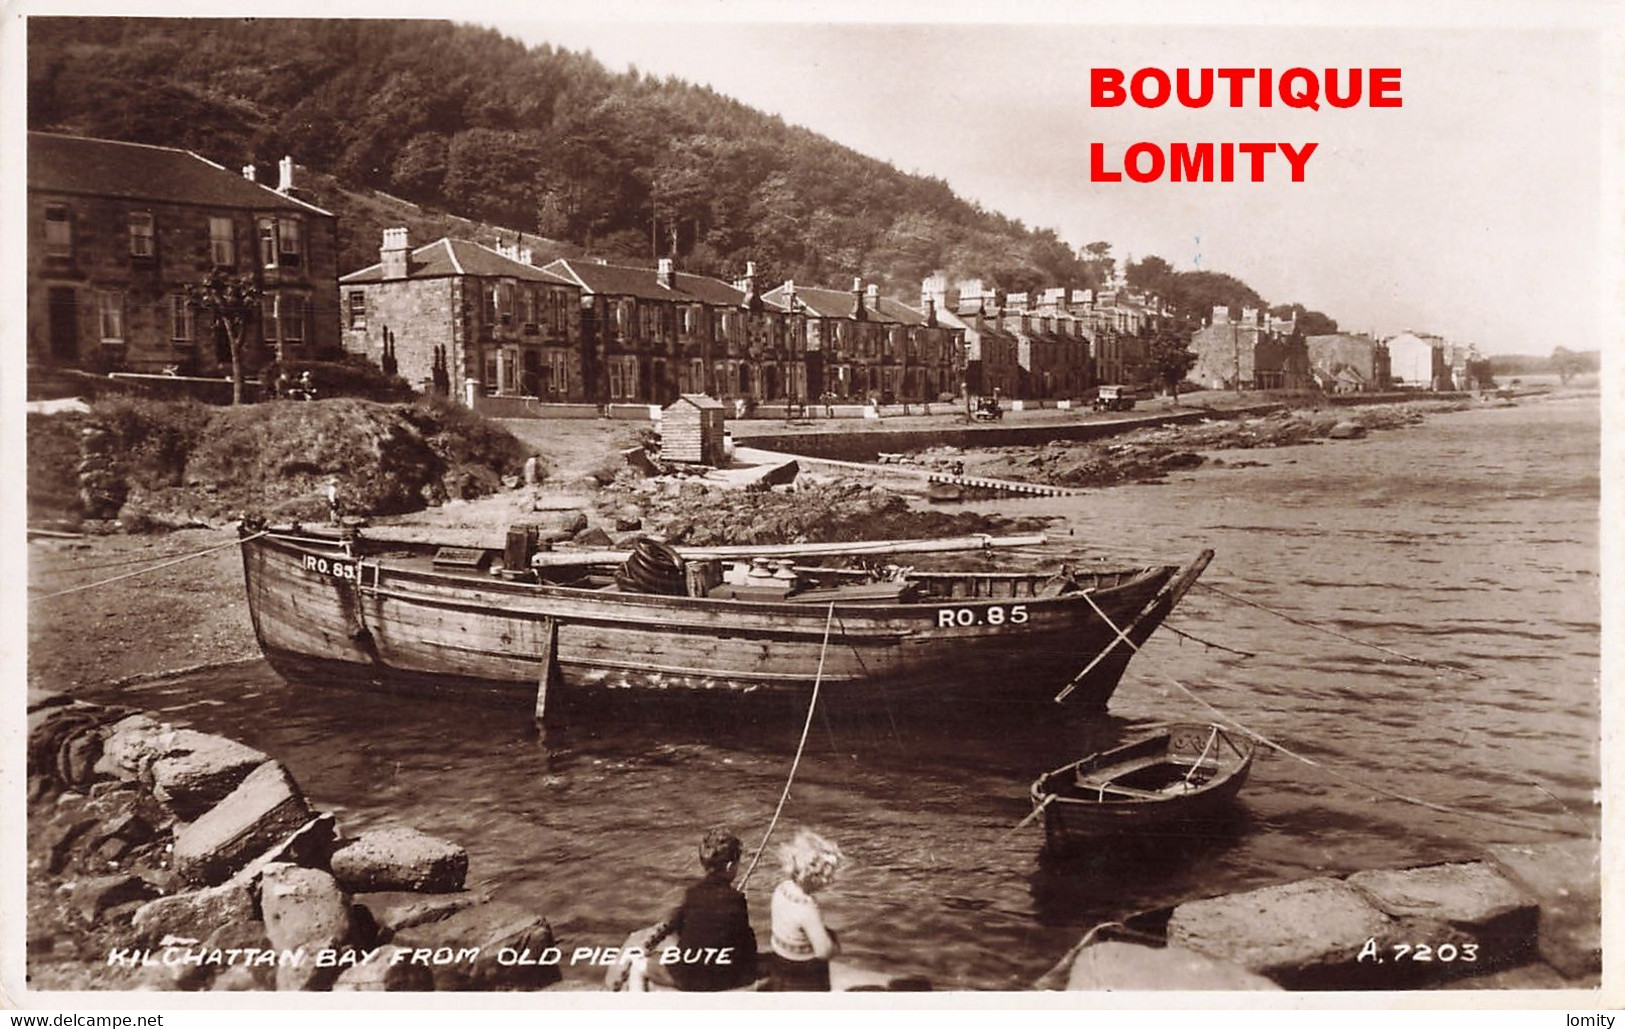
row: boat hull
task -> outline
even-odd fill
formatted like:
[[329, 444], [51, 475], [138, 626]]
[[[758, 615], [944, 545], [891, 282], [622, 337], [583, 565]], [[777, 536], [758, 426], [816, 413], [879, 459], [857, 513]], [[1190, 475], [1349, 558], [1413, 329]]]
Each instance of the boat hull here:
[[[1147, 837], [1188, 834], [1223, 823], [1235, 812], [1234, 803], [1249, 775], [1254, 753], [1252, 740], [1219, 727], [1179, 722], [1102, 754], [1057, 769], [1036, 780], [1031, 790], [1032, 802], [1044, 810], [1047, 852], [1056, 857], [1086, 852], [1102, 838]], [[1153, 779], [1167, 783], [1166, 790], [1121, 789], [1137, 778], [1148, 786]], [[1203, 763], [1204, 781], [1187, 786], [1192, 764]], [[1206, 762], [1205, 738], [1212, 732], [1212, 761]]]
[[308, 681], [469, 695], [534, 697], [545, 677], [551, 705], [590, 695], [628, 691], [654, 695], [725, 696], [804, 703], [817, 682], [823, 702], [929, 705], [965, 697], [991, 703], [1048, 703], [1092, 663], [1067, 701], [1078, 706], [1104, 707], [1133, 653], [1106, 621], [1120, 627], [1137, 645], [1160, 623], [1210, 557], [1206, 553], [1190, 566], [1160, 566], [1121, 574], [1089, 596], [938, 597], [914, 603], [764, 603], [587, 590], [399, 567], [336, 541], [261, 533], [243, 537], [242, 556], [252, 620], [263, 651], [283, 676]]

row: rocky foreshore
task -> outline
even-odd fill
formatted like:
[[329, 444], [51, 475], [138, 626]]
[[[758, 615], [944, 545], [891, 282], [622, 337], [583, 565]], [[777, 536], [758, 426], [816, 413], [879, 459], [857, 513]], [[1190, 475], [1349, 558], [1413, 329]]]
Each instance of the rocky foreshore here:
[[84, 703], [60, 693], [30, 690], [28, 701], [28, 985], [34, 990], [306, 990], [365, 991], [536, 990], [561, 979], [553, 934], [545, 916], [465, 889], [469, 858], [462, 847], [403, 826], [346, 836], [332, 814], [313, 809], [284, 765], [267, 755], [229, 739], [167, 724], [133, 709]]
[[1040, 989], [1091, 990], [1386, 990], [1430, 988], [1473, 989], [1596, 989], [1601, 983], [1599, 841], [1577, 837], [1567, 841], [1489, 845], [1479, 860], [1315, 878], [1187, 902], [1099, 927], [1034, 985]]

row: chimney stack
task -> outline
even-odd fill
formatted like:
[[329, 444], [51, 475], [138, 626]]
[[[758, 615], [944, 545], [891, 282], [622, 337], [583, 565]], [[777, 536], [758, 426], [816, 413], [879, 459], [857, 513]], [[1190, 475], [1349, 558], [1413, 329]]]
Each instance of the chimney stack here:
[[675, 278], [673, 262], [671, 258], [660, 258], [658, 262], [657, 275], [657, 281], [660, 286], [667, 289], [673, 289]]
[[937, 327], [937, 316], [935, 302], [933, 296], [929, 293], [924, 296], [924, 310], [925, 326], [933, 328]]
[[380, 250], [383, 279], [388, 280], [406, 279], [409, 274], [409, 259], [410, 249], [408, 229], [404, 227], [383, 229], [383, 241]]
[[284, 156], [279, 163], [279, 183], [276, 191], [285, 195], [291, 192], [294, 187], [293, 179], [294, 175], [294, 163], [291, 156]]
[[242, 174], [245, 179], [250, 182], [257, 182], [257, 171], [255, 165], [251, 164], [247, 164], [242, 167]]
[[867, 319], [867, 313], [864, 303], [864, 285], [860, 277], [854, 277], [853, 281], [852, 292], [854, 296], [854, 305], [851, 316], [856, 320], [862, 321]]
[[764, 304], [756, 286], [756, 268], [753, 261], [747, 261], [744, 282], [742, 306], [749, 311], [763, 311]]

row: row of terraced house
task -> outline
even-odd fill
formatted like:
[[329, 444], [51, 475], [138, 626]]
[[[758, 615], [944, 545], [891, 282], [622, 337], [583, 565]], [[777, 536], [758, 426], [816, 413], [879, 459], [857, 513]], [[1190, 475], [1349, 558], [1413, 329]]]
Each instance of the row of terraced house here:
[[261, 183], [252, 164], [238, 174], [185, 150], [31, 131], [28, 137], [28, 360], [31, 368], [64, 367], [219, 376], [231, 363], [226, 340], [186, 304], [186, 288], [214, 268], [251, 278], [262, 292], [262, 307], [247, 329], [249, 368], [362, 353], [422, 390], [449, 394], [474, 407], [499, 407], [528, 401], [664, 403], [687, 391], [767, 403], [820, 400], [936, 401], [972, 394], [1036, 398], [1076, 397], [1098, 382], [1133, 381], [1142, 358], [1137, 340], [1169, 315], [1162, 307], [1117, 285], [1100, 291], [1053, 289], [1031, 297], [933, 276], [922, 283], [917, 307], [886, 297], [857, 279], [847, 291], [786, 282], [766, 290], [749, 265], [735, 282], [677, 271], [668, 259], [652, 269], [570, 258], [538, 265], [524, 246], [446, 238], [414, 246], [405, 229], [385, 230], [377, 264], [339, 276], [336, 219], [295, 187], [296, 165], [284, 157], [277, 184]]

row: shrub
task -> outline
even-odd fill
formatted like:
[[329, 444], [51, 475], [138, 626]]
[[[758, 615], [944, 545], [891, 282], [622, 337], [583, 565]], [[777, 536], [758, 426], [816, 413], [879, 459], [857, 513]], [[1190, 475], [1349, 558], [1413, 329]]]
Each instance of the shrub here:
[[327, 361], [317, 360], [291, 361], [283, 365], [269, 364], [262, 374], [262, 383], [275, 383], [284, 371], [290, 381], [297, 381], [303, 372], [309, 371], [318, 398], [355, 397], [383, 403], [408, 401], [414, 394], [411, 386], [398, 375], [387, 375], [362, 354], [346, 354], [336, 360]]

